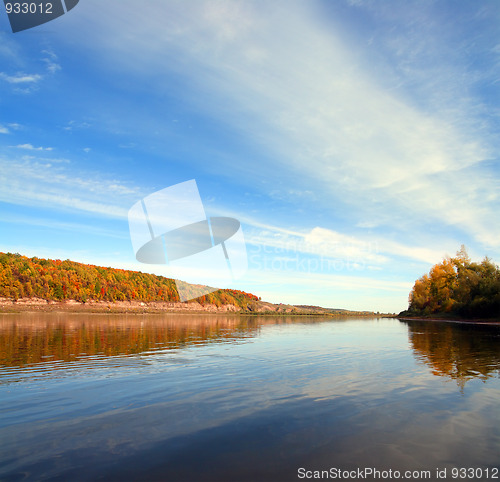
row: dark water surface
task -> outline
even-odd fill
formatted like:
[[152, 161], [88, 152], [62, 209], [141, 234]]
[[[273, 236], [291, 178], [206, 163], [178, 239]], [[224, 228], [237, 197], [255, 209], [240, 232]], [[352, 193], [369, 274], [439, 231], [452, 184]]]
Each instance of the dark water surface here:
[[[325, 318], [175, 315], [0, 314], [0, 480], [129, 481], [294, 481], [311, 474], [346, 480], [370, 480], [374, 477], [349, 477], [341, 471], [365, 470], [398, 471], [409, 480], [438, 480], [435, 469], [446, 470], [447, 480], [500, 480], [496, 467], [500, 467], [500, 327], [381, 319], [334, 320]], [[477, 469], [471, 478], [452, 477], [454, 469]], [[430, 471], [422, 476], [404, 471]], [[326, 470], [321, 475], [305, 471]]]

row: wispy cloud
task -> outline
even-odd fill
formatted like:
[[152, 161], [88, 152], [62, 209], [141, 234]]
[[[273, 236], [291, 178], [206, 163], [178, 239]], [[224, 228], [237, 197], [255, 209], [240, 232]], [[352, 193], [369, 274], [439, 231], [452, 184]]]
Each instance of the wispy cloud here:
[[44, 157], [40, 157], [35, 155], [22, 155], [21, 160], [29, 163], [34, 162], [41, 166], [50, 167], [54, 164], [69, 164], [72, 162], [66, 158]]
[[0, 56], [1, 56], [7, 59], [17, 61], [19, 58], [20, 50], [19, 46], [12, 37], [12, 35], [5, 31], [0, 32]]
[[246, 225], [250, 227], [247, 239], [248, 244], [269, 248], [268, 253], [301, 253], [334, 259], [339, 259], [354, 262], [363, 262], [368, 267], [383, 266], [397, 258], [412, 261], [429, 264], [435, 263], [442, 259], [446, 254], [453, 254], [458, 247], [456, 243], [437, 249], [430, 249], [424, 246], [403, 244], [379, 235], [352, 236], [321, 227], [301, 231], [292, 231], [275, 226], [263, 225], [254, 222], [248, 218], [244, 218]]
[[381, 280], [380, 278], [367, 276], [353, 276], [341, 274], [279, 272], [270, 270], [264, 273], [257, 271], [250, 271], [244, 278], [246, 289], [250, 286], [266, 300], [276, 302], [281, 302], [295, 304], [316, 304], [322, 306], [359, 310], [376, 310], [390, 312], [397, 310], [401, 311], [407, 307], [406, 297], [412, 286], [411, 282]]
[[[130, 157], [123, 169], [138, 167], [129, 148], [144, 149], [148, 135], [160, 139], [141, 161], [141, 170], [181, 175], [197, 170], [249, 192], [248, 203], [233, 215], [248, 225], [248, 245], [267, 247], [278, 265], [292, 261], [290, 250], [309, 260], [314, 258], [364, 260], [366, 270], [351, 277], [339, 273], [251, 272], [256, 285], [284, 286], [278, 297], [290, 291], [289, 301], [306, 288], [309, 294], [352, 293], [367, 299], [382, 291], [407, 299], [409, 264], [417, 271], [455, 251], [461, 242], [473, 242], [482, 253], [487, 248], [500, 256], [500, 226], [496, 221], [500, 208], [498, 154], [500, 148], [496, 90], [500, 73], [498, 23], [484, 21], [493, 4], [422, 2], [374, 2], [370, 0], [272, 2], [201, 0], [195, 2], [149, 0], [138, 10], [133, 0], [87, 0], [87, 8], [61, 25], [61, 40], [71, 37], [74, 46], [85, 46], [86, 55], [100, 65], [99, 72], [135, 79], [128, 84], [126, 115], [123, 100], [112, 94], [106, 97], [107, 109], [94, 117], [108, 86], [103, 82], [101, 98], [88, 91], [92, 106], [59, 118], [60, 134], [75, 139], [78, 131], [108, 122], [109, 132], [121, 134], [109, 141], [117, 157]], [[39, 144], [18, 144], [30, 156], [4, 159], [2, 197], [8, 202], [121, 217], [142, 189], [96, 172], [77, 171], [78, 162], [58, 163]], [[0, 75], [0, 80], [12, 88], [35, 86], [61, 69], [55, 51], [47, 49], [37, 56], [38, 67], [17, 64]], [[183, 155], [185, 140], [193, 150], [172, 169], [168, 162], [157, 163], [156, 155], [169, 147]], [[90, 138], [98, 129], [88, 129], [76, 150], [89, 162], [88, 145], [101, 150], [104, 140]], [[196, 155], [204, 144], [217, 153], [209, 169]], [[175, 136], [162, 136], [163, 125], [175, 126]], [[192, 123], [195, 127], [191, 134], [176, 135]]]
[[[26, 60], [27, 55], [23, 55], [20, 45], [16, 42], [12, 42], [10, 47], [6, 50], [0, 49], [0, 56], [3, 52], [11, 61], [12, 66], [17, 66], [17, 72], [13, 73], [9, 73], [6, 67], [6, 71], [0, 72], [0, 79], [12, 86], [15, 92], [27, 93], [31, 93], [37, 90], [42, 82], [53, 75], [61, 69], [57, 56], [54, 51], [47, 49], [41, 51], [42, 57], [37, 60], [35, 65], [34, 61], [30, 66], [30, 70], [35, 70], [35, 73], [25, 73], [27, 61]], [[17, 51], [17, 58], [12, 55], [13, 51]], [[40, 60], [42, 63], [43, 68], [40, 65]]]
[[[299, 189], [303, 183], [314, 184], [324, 206], [336, 203], [347, 207], [354, 223], [418, 230], [430, 222], [454, 228], [485, 246], [500, 249], [500, 227], [490, 224], [500, 207], [493, 187], [475, 168], [496, 157], [498, 145], [492, 127], [485, 124], [481, 99], [473, 91], [480, 81], [477, 74], [466, 68], [468, 50], [456, 51], [450, 39], [456, 38], [432, 18], [434, 11], [414, 5], [406, 11], [398, 7], [394, 13], [389, 5], [373, 13], [370, 2], [356, 2], [355, 9], [366, 8], [366, 15], [376, 15], [380, 25], [396, 25], [394, 34], [374, 31], [372, 46], [380, 50], [363, 50], [351, 46], [340, 23], [322, 18], [311, 2], [294, 2], [292, 9], [285, 2], [274, 2], [265, 6], [251, 2], [199, 2], [194, 10], [179, 2], [165, 3], [152, 1], [139, 13], [140, 19], [132, 25], [128, 20], [134, 5], [123, 1], [114, 22], [98, 40], [119, 64], [135, 72], [152, 65], [165, 74], [173, 71], [190, 79], [190, 83], [198, 92], [199, 107], [244, 133], [255, 144], [260, 144], [274, 159], [273, 171], [279, 171]], [[170, 60], [161, 65], [154, 61], [160, 53]], [[255, 177], [259, 167], [252, 166], [247, 175]]]
[[115, 179], [104, 179], [96, 173], [85, 172], [84, 176], [80, 176], [73, 170], [69, 170], [64, 163], [57, 163], [57, 159], [37, 158], [30, 156], [25, 156], [21, 159], [12, 159], [0, 158], [0, 183], [4, 186], [0, 193], [0, 200], [7, 203], [28, 206], [43, 206], [51, 210], [66, 210], [92, 213], [108, 217], [126, 219], [129, 207], [140, 197], [141, 190], [137, 187], [125, 184]]
[[21, 144], [14, 146], [9, 146], [19, 149], [36, 151], [51, 151], [54, 149], [51, 147], [35, 147], [31, 144], [27, 143], [25, 144]]
[[40, 81], [43, 77], [38, 74], [32, 74], [18, 73], [14, 75], [8, 75], [0, 71], [0, 79], [1, 79], [11, 84], [17, 84], [36, 83]]
[[69, 131], [77, 130], [82, 129], [86, 129], [90, 127], [91, 127], [91, 123], [90, 123], [86, 121], [82, 121], [70, 120], [67, 124], [67, 125], [63, 127], [64, 130]]
[[124, 239], [129, 240], [128, 233], [123, 232], [91, 225], [80, 223], [59, 221], [54, 219], [36, 217], [32, 217], [21, 215], [11, 215], [4, 213], [0, 213], [0, 221], [5, 223], [27, 225], [48, 228], [56, 230], [68, 231], [74, 233], [85, 233], [107, 238]]
[[0, 134], [10, 134], [13, 130], [17, 130], [21, 129], [21, 125], [20, 125], [16, 123], [10, 123], [6, 125], [4, 124], [0, 124]]
[[46, 56], [42, 58], [42, 61], [46, 64], [46, 68], [48, 73], [53, 74], [58, 71], [61, 70], [61, 67], [57, 61], [58, 61], [58, 56], [51, 50], [43, 50], [42, 53], [46, 55]]

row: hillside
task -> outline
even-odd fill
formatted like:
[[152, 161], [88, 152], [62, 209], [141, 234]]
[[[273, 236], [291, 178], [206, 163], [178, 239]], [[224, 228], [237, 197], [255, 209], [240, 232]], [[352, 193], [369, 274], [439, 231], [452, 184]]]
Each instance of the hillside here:
[[[71, 300], [81, 303], [104, 302], [112, 303], [121, 302], [133, 302], [146, 303], [157, 302], [180, 303], [174, 280], [157, 275], [133, 271], [95, 266], [76, 262], [25, 257], [19, 254], [0, 253], [0, 298], [17, 300], [26, 298], [60, 302]], [[237, 290], [225, 289], [216, 291], [194, 300], [201, 305], [213, 305], [217, 307], [225, 305], [232, 305], [240, 309], [246, 309], [259, 300], [255, 295]]]
[[[217, 312], [222, 311], [251, 313], [309, 315], [321, 315], [338, 317], [349, 316], [374, 316], [373, 312], [326, 308], [306, 305], [275, 304], [263, 301], [253, 294], [231, 289], [222, 289], [186, 302], [181, 302], [177, 294], [175, 281], [166, 277], [135, 271], [90, 265], [67, 260], [51, 260], [0, 252], [0, 311], [39, 310], [51, 309], [77, 311], [85, 310], [98, 311], [109, 310], [118, 312], [208, 311]], [[183, 284], [195, 294], [200, 285]]]

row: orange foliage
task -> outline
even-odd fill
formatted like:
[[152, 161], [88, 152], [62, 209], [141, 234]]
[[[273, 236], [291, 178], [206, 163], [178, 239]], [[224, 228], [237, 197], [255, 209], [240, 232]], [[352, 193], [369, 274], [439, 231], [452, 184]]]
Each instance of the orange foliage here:
[[[74, 262], [69, 260], [52, 260], [26, 257], [19, 254], [0, 253], [0, 297], [15, 299], [26, 297], [35, 297], [50, 300], [74, 299], [83, 303], [90, 300], [115, 301], [124, 301], [131, 300], [147, 302], [154, 301], [179, 302], [179, 298], [174, 280], [157, 275], [120, 269], [108, 268]], [[203, 304], [211, 303], [216, 305], [231, 304], [244, 308], [250, 303], [259, 300], [255, 295], [236, 290], [219, 290], [201, 297], [198, 301]]]

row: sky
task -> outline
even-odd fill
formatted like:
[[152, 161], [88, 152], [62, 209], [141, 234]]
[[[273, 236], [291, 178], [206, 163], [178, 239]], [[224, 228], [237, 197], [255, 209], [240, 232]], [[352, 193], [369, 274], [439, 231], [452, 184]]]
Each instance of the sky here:
[[[396, 313], [406, 308], [412, 284], [445, 256], [453, 256], [463, 243], [475, 261], [487, 256], [500, 263], [500, 134], [500, 4], [497, 0], [467, 1], [282, 0], [266, 1], [178, 0], [81, 0], [74, 9], [52, 22], [12, 34], [5, 10], [0, 11], [0, 251], [150, 272], [168, 276], [168, 266], [138, 263], [132, 246], [127, 215], [130, 207], [151, 193], [195, 178], [207, 216], [228, 216], [240, 220], [248, 257], [248, 272], [227, 287], [252, 292], [266, 301]], [[184, 281], [207, 284], [202, 270]]]

